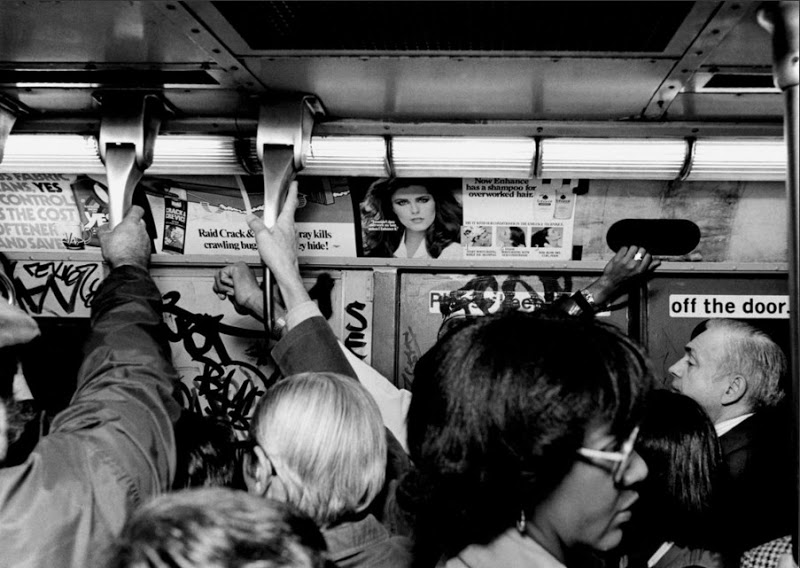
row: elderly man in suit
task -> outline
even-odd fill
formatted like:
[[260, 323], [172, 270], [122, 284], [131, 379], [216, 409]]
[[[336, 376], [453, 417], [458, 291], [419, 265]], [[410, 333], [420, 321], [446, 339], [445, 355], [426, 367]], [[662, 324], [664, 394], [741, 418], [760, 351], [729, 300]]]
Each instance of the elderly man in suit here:
[[780, 380], [787, 367], [786, 358], [779, 346], [763, 332], [744, 322], [727, 319], [711, 319], [696, 328], [682, 358], [669, 369], [673, 389], [693, 398], [701, 404], [715, 424], [727, 469], [727, 475], [720, 492], [720, 517], [719, 524], [721, 544], [725, 551], [736, 557], [743, 551], [759, 544], [791, 533], [794, 513], [793, 465], [791, 445], [789, 438], [790, 424], [776, 408], [783, 397]]

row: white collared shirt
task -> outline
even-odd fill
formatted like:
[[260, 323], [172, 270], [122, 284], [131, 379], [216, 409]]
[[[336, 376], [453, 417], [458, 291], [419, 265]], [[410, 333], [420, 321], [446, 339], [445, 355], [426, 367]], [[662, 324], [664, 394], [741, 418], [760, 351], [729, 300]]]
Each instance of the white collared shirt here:
[[730, 419], [715, 424], [715, 429], [718, 437], [723, 435], [731, 430], [746, 419], [753, 415], [755, 413], [749, 413]]
[[[463, 248], [461, 244], [456, 242], [452, 242], [445, 247], [441, 252], [438, 259], [452, 259], [461, 260], [463, 257]], [[398, 246], [392, 255], [396, 258], [409, 258], [407, 248], [405, 242], [405, 232]], [[428, 259], [432, 258], [428, 252], [425, 241], [423, 241], [417, 249], [411, 258], [420, 259]]]
[[405, 238], [406, 236], [404, 232], [398, 247], [393, 254], [394, 257], [399, 258], [406, 258], [429, 259], [431, 258], [427, 250], [426, 244], [424, 240], [422, 241], [412, 257], [408, 257], [408, 251], [406, 247]]

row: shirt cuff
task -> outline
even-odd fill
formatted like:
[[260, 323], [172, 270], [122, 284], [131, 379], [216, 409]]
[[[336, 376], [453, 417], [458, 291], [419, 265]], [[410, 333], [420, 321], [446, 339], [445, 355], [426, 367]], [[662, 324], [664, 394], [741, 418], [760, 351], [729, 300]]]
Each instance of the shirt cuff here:
[[291, 309], [286, 315], [286, 325], [289, 330], [295, 327], [304, 321], [313, 317], [318, 316], [323, 317], [315, 301], [309, 300], [298, 305]]

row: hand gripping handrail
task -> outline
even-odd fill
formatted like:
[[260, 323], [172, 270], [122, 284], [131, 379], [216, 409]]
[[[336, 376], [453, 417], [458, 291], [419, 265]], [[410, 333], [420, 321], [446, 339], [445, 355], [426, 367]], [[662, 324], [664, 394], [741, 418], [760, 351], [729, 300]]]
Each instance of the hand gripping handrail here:
[[134, 191], [144, 172], [153, 162], [155, 140], [165, 111], [164, 103], [155, 94], [105, 93], [102, 99], [103, 115], [101, 122], [99, 138], [99, 150], [100, 156], [105, 165], [108, 183], [110, 224], [112, 228], [121, 222], [125, 214], [131, 206]]
[[[285, 200], [289, 185], [296, 173], [302, 169], [310, 146], [311, 135], [316, 115], [324, 115], [324, 108], [314, 95], [300, 94], [280, 97], [273, 97], [264, 101], [260, 109], [256, 142], [257, 154], [263, 169], [264, 193], [264, 213], [263, 220], [266, 226], [271, 228], [275, 223]], [[268, 268], [264, 265], [264, 322], [267, 333], [272, 336], [275, 323], [274, 319], [273, 276]]]

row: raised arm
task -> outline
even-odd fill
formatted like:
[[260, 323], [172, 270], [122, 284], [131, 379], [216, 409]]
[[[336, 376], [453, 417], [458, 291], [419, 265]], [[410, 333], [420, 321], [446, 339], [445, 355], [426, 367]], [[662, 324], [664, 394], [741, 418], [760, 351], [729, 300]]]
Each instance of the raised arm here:
[[3, 544], [2, 558], [20, 566], [89, 566], [94, 553], [119, 532], [129, 511], [154, 494], [168, 489], [175, 470], [175, 446], [172, 426], [180, 411], [172, 395], [176, 374], [171, 363], [161, 315], [161, 295], [147, 272], [150, 247], [140, 209], [135, 206], [115, 230], [101, 235], [103, 254], [112, 269], [93, 299], [91, 332], [84, 349], [84, 360], [78, 374], [78, 387], [70, 405], [54, 419], [50, 434], [42, 438], [27, 461], [18, 466], [0, 469], [0, 540]]
[[571, 315], [591, 315], [600, 310], [616, 297], [625, 291], [625, 287], [650, 274], [660, 265], [660, 260], [654, 259], [651, 254], [642, 247], [632, 246], [627, 247], [623, 246], [617, 251], [615, 255], [606, 265], [601, 276], [586, 287], [557, 304], [562, 309]]
[[306, 290], [300, 273], [297, 257], [297, 244], [294, 217], [298, 202], [297, 195], [297, 185], [294, 181], [290, 186], [286, 201], [274, 226], [268, 229], [255, 214], [248, 217], [248, 225], [254, 232], [260, 257], [274, 274], [287, 310], [286, 321], [287, 332], [271, 353], [285, 376], [305, 372], [335, 372], [356, 378], [356, 375], [339, 346], [335, 335]]

